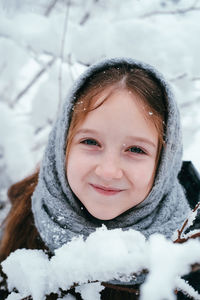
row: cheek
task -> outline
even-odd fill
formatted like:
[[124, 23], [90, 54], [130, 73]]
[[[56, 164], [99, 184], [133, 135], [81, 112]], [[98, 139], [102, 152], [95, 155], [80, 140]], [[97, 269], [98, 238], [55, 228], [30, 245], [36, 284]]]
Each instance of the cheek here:
[[71, 187], [75, 184], [80, 184], [82, 181], [84, 177], [89, 171], [91, 169], [91, 165], [84, 155], [79, 151], [76, 151], [72, 149], [69, 153], [67, 162], [66, 163], [66, 175], [69, 183]]
[[69, 152], [68, 159], [66, 163], [66, 173], [69, 183], [72, 181], [76, 181], [78, 177], [78, 176], [76, 175], [81, 174], [77, 171], [82, 169], [81, 165], [81, 161], [79, 157], [72, 151], [73, 152]]
[[155, 171], [154, 173], [155, 167], [155, 160], [150, 160], [148, 161], [140, 162], [139, 164], [135, 165], [133, 169], [132, 170], [132, 181], [135, 186], [137, 186], [138, 189], [142, 189], [147, 190], [151, 189], [152, 186], [154, 181]]

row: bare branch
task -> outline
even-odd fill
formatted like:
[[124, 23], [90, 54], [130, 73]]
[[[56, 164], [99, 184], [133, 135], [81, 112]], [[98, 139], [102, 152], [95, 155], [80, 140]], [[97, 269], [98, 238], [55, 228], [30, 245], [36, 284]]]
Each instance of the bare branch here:
[[7, 39], [11, 39], [9, 36], [9, 35], [2, 33], [0, 34], [0, 38]]
[[174, 81], [180, 80], [184, 78], [188, 75], [187, 73], [183, 73], [175, 77], [170, 79], [169, 81], [172, 82], [176, 82]]
[[[91, 15], [90, 12], [93, 8], [90, 8], [90, 10], [86, 12], [85, 13], [82, 18], [80, 22], [78, 23], [82, 26], [85, 25], [85, 24], [89, 19]], [[98, 0], [93, 0], [93, 3], [94, 5], [98, 3], [100, 1]]]
[[200, 77], [194, 77], [193, 76], [192, 81], [196, 81], [200, 80]]
[[178, 15], [183, 14], [185, 14], [189, 12], [195, 11], [199, 11], [200, 9], [200, 7], [198, 7], [196, 6], [197, 2], [196, 0], [193, 5], [185, 9], [181, 9], [165, 11], [159, 11], [159, 10], [148, 13], [145, 14], [140, 17], [145, 18], [157, 15], [166, 15], [170, 14], [175, 15], [180, 14]]
[[180, 103], [180, 108], [183, 109], [188, 108], [190, 106], [200, 103], [200, 98], [198, 98], [192, 101], [187, 101], [181, 104]]
[[54, 8], [58, 1], [59, 0], [52, 0], [52, 1], [48, 7], [47, 8], [44, 15], [47, 17], [49, 16]]
[[28, 84], [16, 97], [12, 102], [10, 106], [13, 107], [17, 104], [17, 103], [22, 97], [23, 96], [28, 92], [28, 91], [37, 81], [43, 74], [44, 73], [46, 72], [49, 67], [51, 67], [54, 62], [56, 58], [54, 56], [47, 64], [47, 65], [40, 70]]
[[59, 73], [58, 79], [59, 83], [59, 97], [58, 110], [57, 114], [59, 114], [62, 101], [62, 68], [64, 52], [65, 43], [66, 37], [68, 26], [69, 14], [70, 8], [70, 4], [71, 4], [70, 0], [68, 0], [66, 6], [66, 10], [64, 22], [63, 35], [61, 45], [60, 57], [61, 59]]
[[82, 27], [85, 23], [86, 23], [90, 16], [90, 14], [91, 13], [87, 12], [86, 13], [83, 17], [79, 23]]

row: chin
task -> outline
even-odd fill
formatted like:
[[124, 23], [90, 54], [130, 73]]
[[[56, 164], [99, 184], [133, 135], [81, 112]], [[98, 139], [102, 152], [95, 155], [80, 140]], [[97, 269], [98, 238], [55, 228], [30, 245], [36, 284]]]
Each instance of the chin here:
[[119, 215], [123, 213], [123, 212], [113, 214], [113, 213], [108, 214], [108, 212], [104, 212], [106, 213], [102, 212], [100, 214], [98, 210], [98, 212], [93, 210], [88, 210], [90, 209], [86, 208], [91, 215], [97, 219], [101, 220], [102, 221], [107, 221], [112, 220], [119, 216]]

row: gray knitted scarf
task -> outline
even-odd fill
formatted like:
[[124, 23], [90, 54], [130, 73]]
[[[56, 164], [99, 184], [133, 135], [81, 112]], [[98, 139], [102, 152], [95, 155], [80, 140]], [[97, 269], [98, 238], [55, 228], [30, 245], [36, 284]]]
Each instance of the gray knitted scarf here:
[[[171, 91], [161, 75], [150, 66], [127, 58], [114, 58], [105, 60], [93, 65], [86, 70], [74, 84], [64, 104], [62, 112], [51, 132], [41, 166], [40, 171], [38, 184], [32, 197], [32, 208], [36, 226], [44, 242], [52, 252], [57, 248], [69, 241], [75, 236], [82, 235], [86, 237], [104, 223], [108, 229], [121, 228], [125, 230], [130, 229], [138, 230], [148, 238], [152, 233], [160, 233], [170, 238], [173, 233], [182, 223], [187, 216], [189, 211], [189, 207], [182, 188], [177, 179], [177, 175], [180, 170], [182, 162], [182, 141], [180, 127], [179, 113]], [[110, 66], [116, 66], [122, 63], [129, 64], [134, 68], [135, 66], [145, 69], [158, 79], [168, 95], [168, 119], [166, 133], [166, 146], [162, 154], [161, 160], [153, 188], [147, 197], [143, 202], [112, 220], [106, 221], [101, 221], [94, 218], [82, 207], [81, 203], [72, 192], [66, 178], [65, 171], [65, 161], [66, 141], [73, 105], [76, 100], [75, 96], [77, 92], [90, 77], [95, 72], [106, 69]]]

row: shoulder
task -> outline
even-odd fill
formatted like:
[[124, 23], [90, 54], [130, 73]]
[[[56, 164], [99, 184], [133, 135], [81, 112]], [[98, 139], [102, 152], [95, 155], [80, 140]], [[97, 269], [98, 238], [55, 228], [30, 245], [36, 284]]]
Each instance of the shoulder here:
[[183, 161], [181, 170], [180, 171], [178, 175], [179, 182], [180, 182], [183, 187], [190, 206], [193, 209], [200, 200], [200, 175], [195, 167], [191, 161]]
[[196, 207], [198, 206], [197, 205], [200, 201], [200, 175], [194, 166], [191, 161], [184, 161], [180, 172], [178, 176], [178, 178], [180, 182], [184, 189], [188, 202], [192, 211], [194, 208], [198, 209], [198, 211], [192, 224], [187, 230], [187, 232], [189, 232], [193, 230], [200, 229], [200, 209]]

